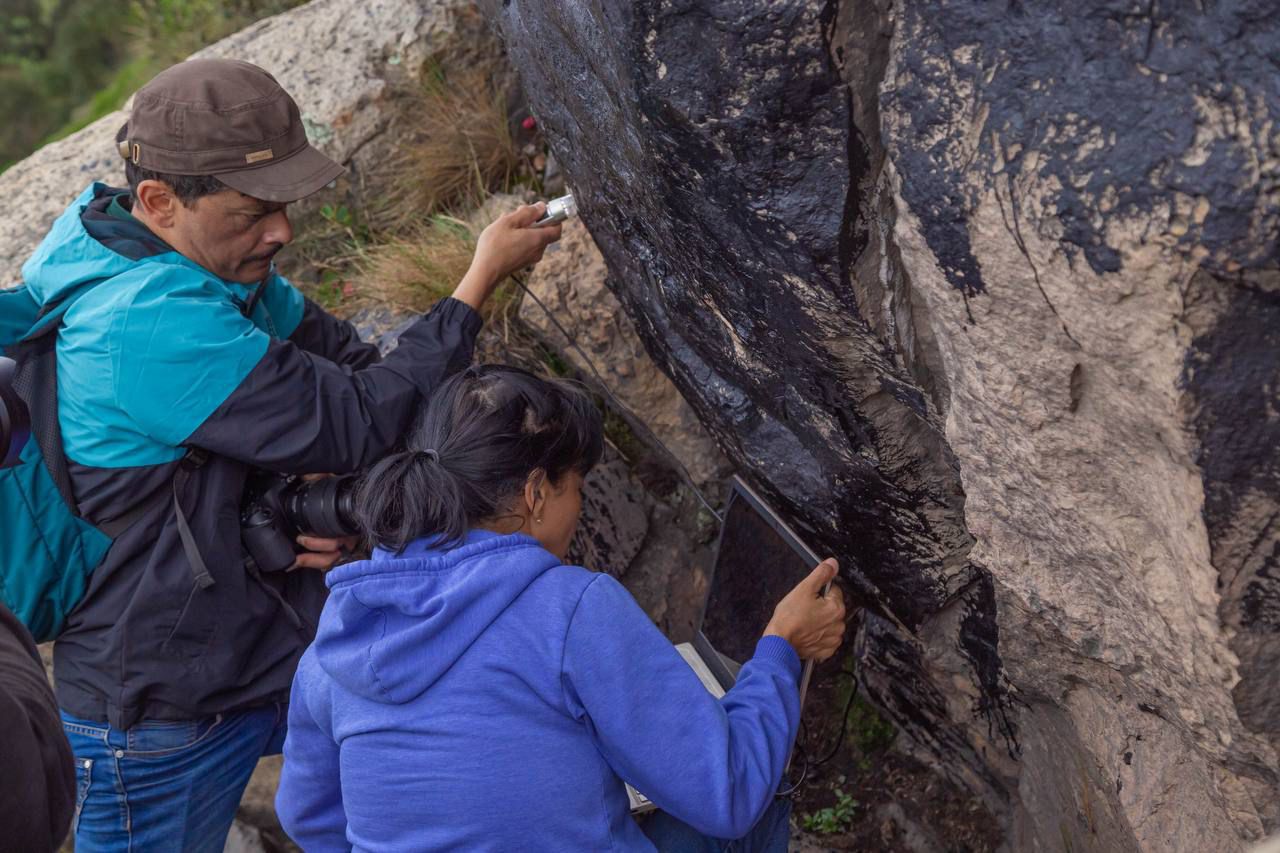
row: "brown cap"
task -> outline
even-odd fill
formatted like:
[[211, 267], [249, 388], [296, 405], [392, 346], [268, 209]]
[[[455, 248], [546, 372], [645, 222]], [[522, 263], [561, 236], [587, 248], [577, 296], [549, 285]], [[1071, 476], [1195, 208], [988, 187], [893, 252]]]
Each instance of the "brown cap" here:
[[345, 169], [309, 144], [297, 104], [269, 73], [249, 63], [225, 59], [201, 59], [182, 62], [160, 73], [135, 95], [125, 137], [118, 143], [121, 155], [143, 169], [175, 175], [213, 175], [228, 186], [253, 197], [272, 202], [293, 202], [320, 189], [341, 175]]

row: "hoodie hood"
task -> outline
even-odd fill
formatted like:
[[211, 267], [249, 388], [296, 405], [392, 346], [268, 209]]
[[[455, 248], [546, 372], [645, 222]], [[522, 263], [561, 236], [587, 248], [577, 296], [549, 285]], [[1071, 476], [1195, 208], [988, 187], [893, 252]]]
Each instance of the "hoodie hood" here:
[[449, 548], [435, 547], [430, 539], [414, 541], [401, 555], [377, 549], [370, 560], [356, 562], [330, 570], [326, 579], [331, 591], [321, 618], [313, 648], [319, 666], [347, 690], [374, 701], [397, 704], [413, 701], [442, 677], [505, 610], [540, 576], [562, 562], [526, 534], [503, 535], [472, 529], [461, 543]]

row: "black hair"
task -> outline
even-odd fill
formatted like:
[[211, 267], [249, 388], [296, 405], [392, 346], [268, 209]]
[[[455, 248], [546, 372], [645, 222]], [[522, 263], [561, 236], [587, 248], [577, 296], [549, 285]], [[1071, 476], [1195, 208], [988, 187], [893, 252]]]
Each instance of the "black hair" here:
[[[125, 176], [134, 201], [136, 202], [138, 186], [145, 180], [156, 180], [167, 184], [185, 207], [190, 208], [199, 198], [230, 189], [213, 175], [174, 175], [148, 170], [134, 164], [131, 159], [125, 159]], [[118, 131], [116, 139], [117, 143], [124, 141], [127, 137], [128, 125], [126, 124]]]
[[399, 553], [414, 539], [437, 535], [442, 543], [456, 542], [477, 522], [497, 517], [509, 509], [534, 471], [542, 470], [553, 485], [571, 470], [585, 476], [600, 459], [603, 449], [602, 416], [588, 394], [576, 383], [540, 378], [520, 368], [498, 365], [473, 366], [447, 379], [429, 400], [407, 438], [404, 449], [377, 462], [363, 478], [356, 496], [356, 516], [364, 532], [374, 544]]

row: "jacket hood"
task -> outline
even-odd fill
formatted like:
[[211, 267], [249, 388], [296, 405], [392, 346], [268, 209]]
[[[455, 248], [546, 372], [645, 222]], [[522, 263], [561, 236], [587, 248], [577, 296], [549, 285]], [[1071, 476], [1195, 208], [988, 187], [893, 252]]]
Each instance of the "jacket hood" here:
[[504, 535], [472, 529], [461, 543], [449, 548], [434, 547], [430, 540], [416, 540], [400, 555], [376, 549], [371, 559], [337, 567], [326, 575], [330, 593], [321, 618], [313, 648], [318, 662], [327, 674], [346, 689], [375, 702], [402, 704], [415, 699], [440, 679], [506, 609], [539, 576], [562, 563], [526, 534]]
[[31, 258], [23, 266], [23, 279], [33, 297], [42, 305], [56, 301], [87, 282], [110, 278], [133, 268], [141, 258], [159, 255], [180, 259], [179, 255], [141, 224], [124, 222], [104, 213], [112, 198], [129, 192], [95, 182], [83, 192], [58, 218]]

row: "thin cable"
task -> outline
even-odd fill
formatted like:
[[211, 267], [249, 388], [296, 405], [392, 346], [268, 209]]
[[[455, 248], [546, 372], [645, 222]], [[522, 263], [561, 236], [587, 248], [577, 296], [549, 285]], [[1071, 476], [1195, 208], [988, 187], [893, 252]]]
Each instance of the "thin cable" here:
[[801, 725], [802, 731], [794, 747], [793, 759], [798, 759], [801, 763], [801, 772], [799, 778], [787, 788], [776, 792], [775, 797], [789, 797], [795, 794], [805, 783], [809, 773], [810, 763], [802, 744], [807, 740], [807, 729], [802, 719]]
[[840, 669], [839, 674], [849, 676], [852, 680], [852, 688], [842, 716], [842, 723], [837, 741], [830, 751], [822, 758], [815, 761], [812, 766], [820, 766], [834, 758], [841, 748], [846, 737], [850, 712], [858, 693], [859, 680], [855, 672]]
[[565, 338], [595, 378], [601, 389], [613, 405], [630, 416], [633, 423], [639, 426], [655, 444], [659, 446], [676, 465], [682, 478], [701, 503], [713, 516], [718, 522], [723, 523], [723, 516], [708, 500], [701, 490], [696, 486], [692, 477], [683, 463], [629, 407], [624, 404], [616, 397], [590, 359], [571, 334], [566, 330], [553, 313], [528, 287], [520, 276], [512, 274], [511, 278], [542, 310], [553, 324]]

